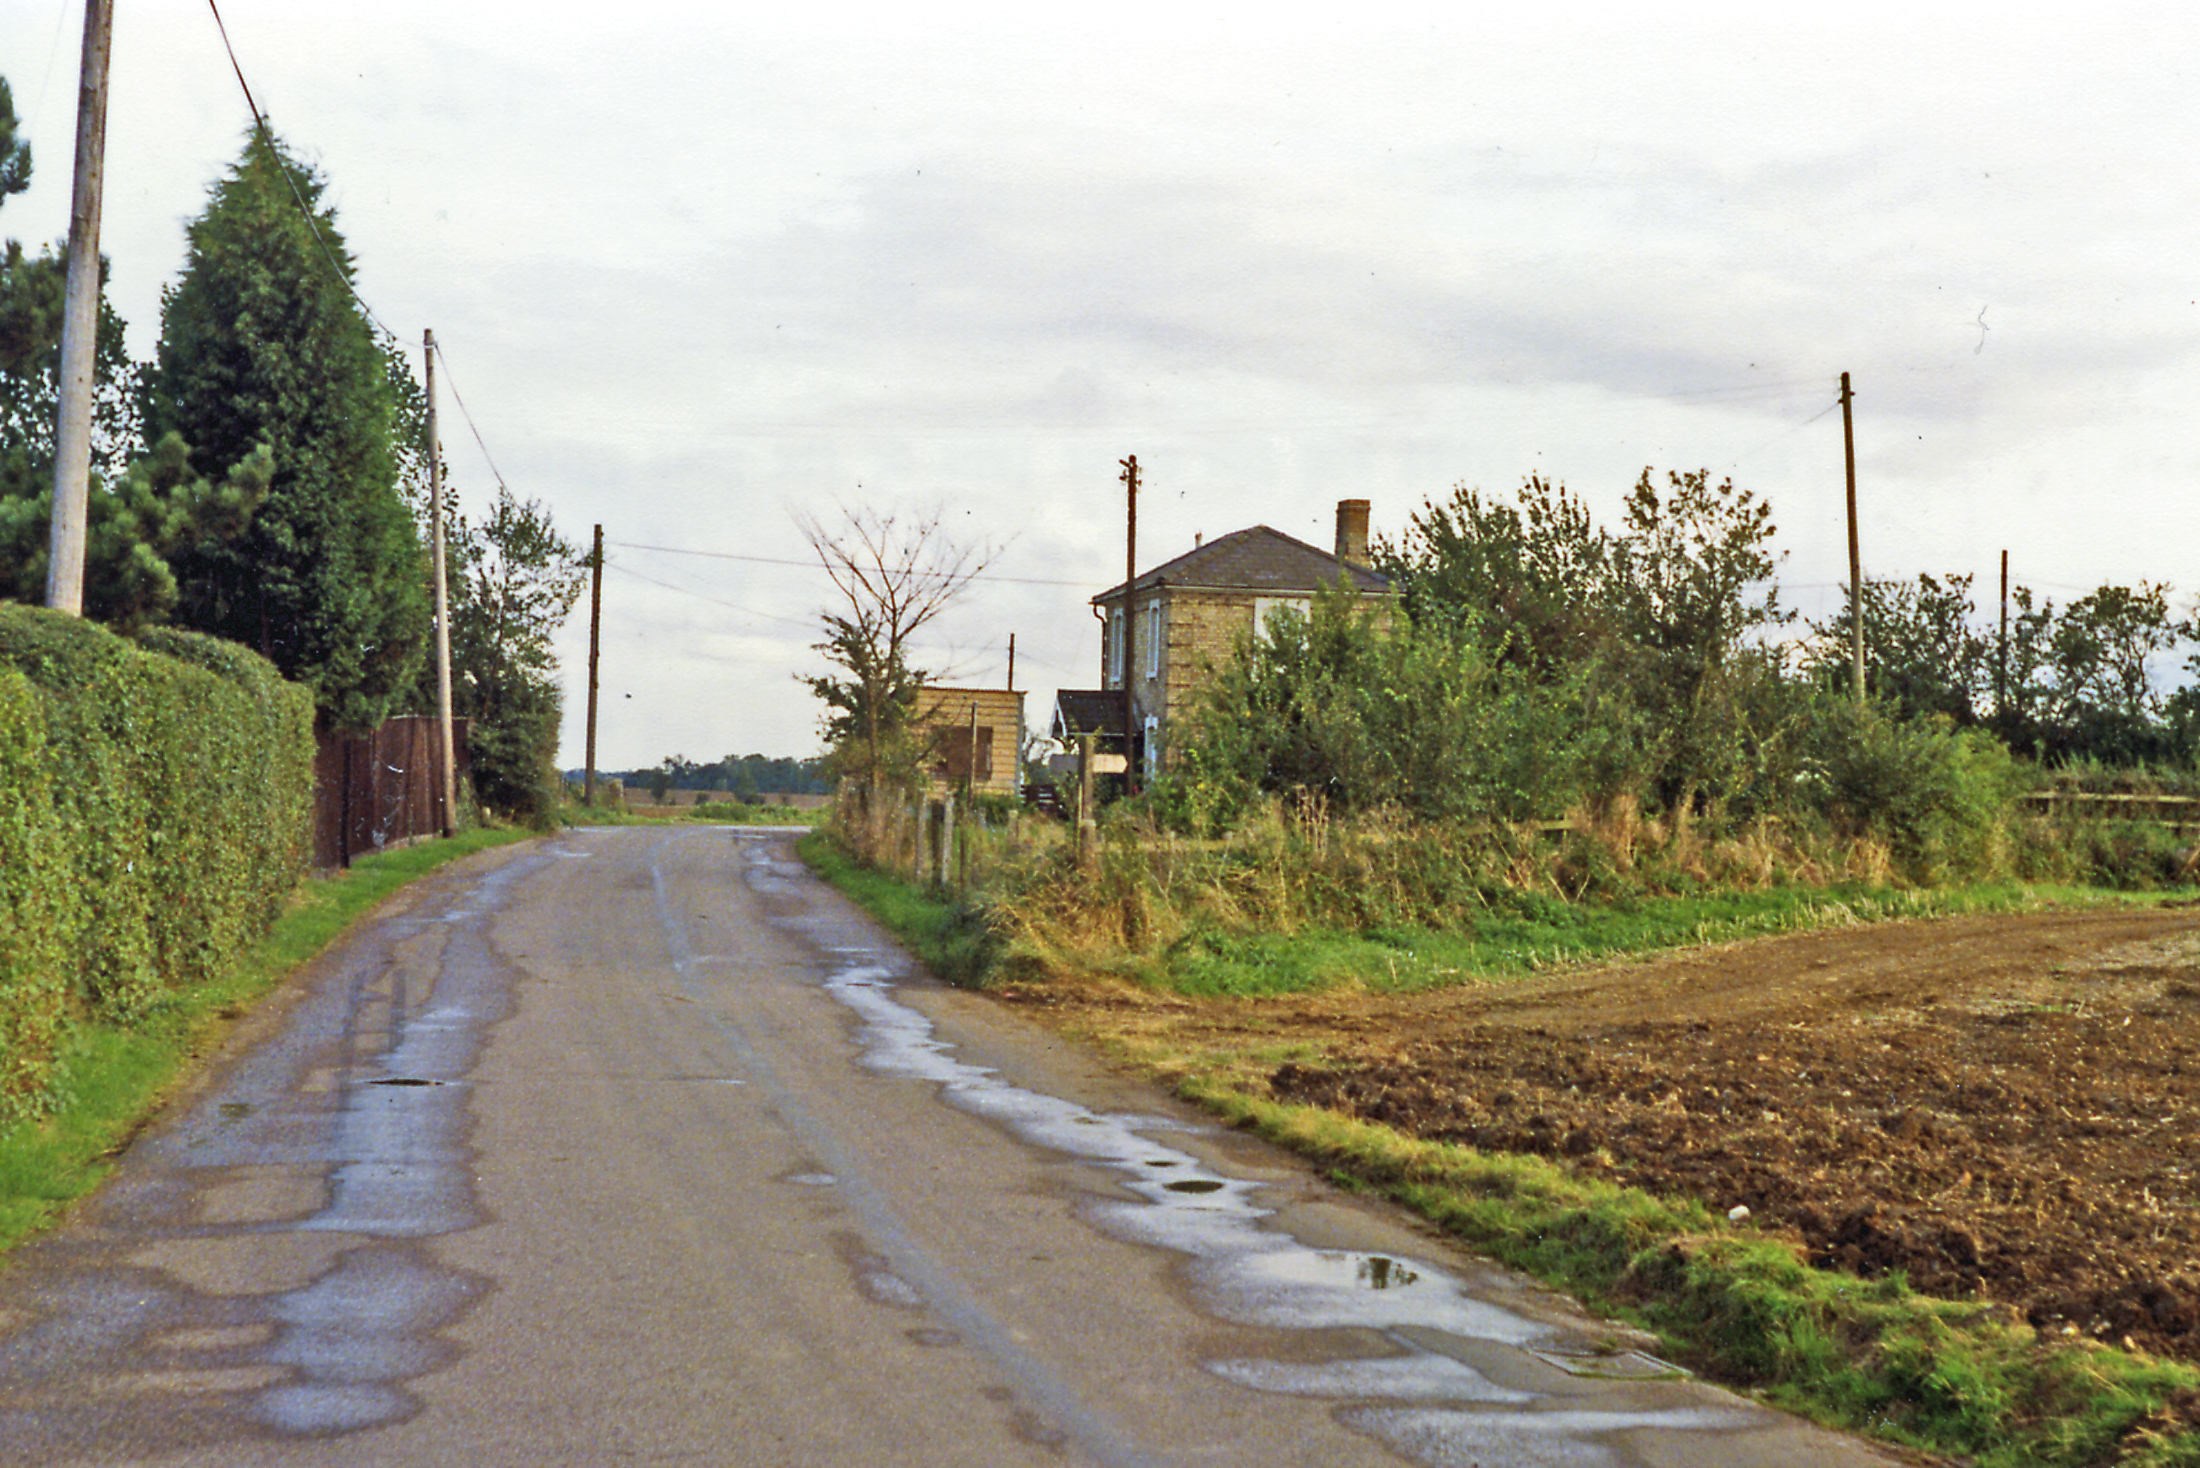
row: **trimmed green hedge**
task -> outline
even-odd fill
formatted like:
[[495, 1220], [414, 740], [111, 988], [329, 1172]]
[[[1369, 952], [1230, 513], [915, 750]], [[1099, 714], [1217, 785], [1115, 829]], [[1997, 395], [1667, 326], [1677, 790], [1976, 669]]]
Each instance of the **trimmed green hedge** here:
[[0, 1126], [45, 1109], [57, 1098], [59, 1045], [69, 1024], [80, 1017], [127, 1025], [144, 1019], [168, 993], [206, 983], [268, 926], [299, 879], [310, 837], [313, 744], [311, 695], [243, 648], [195, 634], [156, 629], [141, 646], [82, 619], [17, 605], [0, 605]]

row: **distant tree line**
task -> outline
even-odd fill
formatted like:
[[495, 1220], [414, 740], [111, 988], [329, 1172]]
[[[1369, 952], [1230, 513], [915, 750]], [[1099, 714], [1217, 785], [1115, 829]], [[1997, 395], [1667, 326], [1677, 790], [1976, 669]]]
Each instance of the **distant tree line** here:
[[[189, 227], [184, 269], [163, 294], [161, 336], [152, 362], [128, 360], [122, 320], [102, 302], [86, 562], [86, 614], [127, 633], [168, 622], [253, 647], [313, 692], [322, 729], [362, 731], [397, 713], [435, 711], [426, 406], [408, 351], [369, 319], [353, 293], [355, 266], [324, 197], [327, 181], [260, 126]], [[542, 819], [556, 797], [555, 758], [561, 701], [550, 644], [582, 587], [586, 557], [556, 530], [545, 507], [501, 487], [487, 516], [468, 521], [447, 489], [454, 713], [468, 720], [476, 791], [487, 806]], [[0, 599], [43, 602], [50, 528], [64, 252], [51, 246], [32, 257], [11, 240], [0, 255]], [[0, 80], [0, 200], [28, 185], [31, 158]]]
[[[741, 803], [756, 803], [761, 797], [784, 794], [817, 795], [830, 794], [834, 786], [824, 758], [772, 757], [754, 753], [740, 756], [730, 754], [714, 762], [698, 763], [676, 753], [652, 767], [606, 774], [632, 788], [648, 789], [657, 799], [674, 790], [701, 791], [727, 794]], [[568, 779], [578, 779], [578, 774], [569, 772]]]

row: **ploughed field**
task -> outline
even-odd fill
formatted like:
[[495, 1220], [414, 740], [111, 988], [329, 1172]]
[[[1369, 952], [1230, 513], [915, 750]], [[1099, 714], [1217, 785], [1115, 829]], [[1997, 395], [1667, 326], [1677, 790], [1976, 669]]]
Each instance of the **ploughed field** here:
[[1693, 950], [1642, 961], [1412, 995], [1332, 994], [1254, 1004], [1192, 1003], [1166, 1021], [1189, 1044], [1278, 1045], [1302, 1034], [1320, 1057], [1280, 1066], [1270, 1080], [1277, 1099], [1317, 1104], [1430, 1139], [1554, 1158], [1584, 1172], [1749, 1213], [1752, 1225], [1796, 1237], [1813, 1262], [1871, 1277], [1900, 1269], [1921, 1292], [2003, 1303], [2044, 1332], [2080, 1333], [2158, 1354], [2200, 1360], [2200, 911], [2189, 905], [2157, 910], [1977, 917], [1856, 927]]

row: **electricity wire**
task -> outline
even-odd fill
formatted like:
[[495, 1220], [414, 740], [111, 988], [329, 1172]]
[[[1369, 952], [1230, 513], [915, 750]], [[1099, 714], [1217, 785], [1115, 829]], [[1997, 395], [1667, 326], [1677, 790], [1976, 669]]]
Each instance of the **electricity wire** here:
[[[291, 196], [314, 239], [338, 279], [366, 319], [391, 344], [403, 340], [376, 313], [360, 293], [350, 273], [343, 267], [322, 231], [319, 220], [303, 196], [289, 166], [279, 153], [265, 115], [258, 107], [215, 0], [208, 0], [209, 8], [254, 123], [254, 127], [276, 155], [276, 163]], [[434, 349], [443, 362], [453, 398], [500, 490], [509, 488], [497, 467], [480, 430], [466, 406], [449, 369], [447, 356], [440, 341]]]
[[788, 624], [815, 631], [815, 625], [808, 621], [760, 611], [738, 605], [713, 596], [649, 576], [623, 564], [606, 559], [606, 568], [643, 582], [728, 609], [749, 617]]
[[448, 363], [448, 359], [442, 344], [439, 340], [434, 347], [437, 358], [444, 364], [446, 384], [450, 387], [452, 396], [500, 490], [508, 490], [505, 480], [499, 471], [480, 431], [467, 408]]
[[[605, 542], [619, 548], [800, 568], [816, 568], [819, 563], [812, 560], [766, 557], [746, 554], [620, 542]], [[1103, 585], [1097, 580], [1071, 580], [1002, 576], [980, 572], [955, 579], [978, 582], [1075, 588], [1080, 589]], [[944, 578], [952, 573], [919, 571], [912, 574], [920, 578]]]

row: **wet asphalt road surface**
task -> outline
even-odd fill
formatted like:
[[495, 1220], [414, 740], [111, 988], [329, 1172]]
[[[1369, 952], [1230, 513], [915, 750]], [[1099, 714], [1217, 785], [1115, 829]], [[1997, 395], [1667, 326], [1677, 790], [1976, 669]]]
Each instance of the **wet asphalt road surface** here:
[[973, 996], [938, 987], [796, 861], [785, 834], [698, 829], [581, 831], [469, 859], [415, 886], [335, 948], [254, 1019], [234, 1052], [129, 1151], [108, 1188], [0, 1275], [0, 1462], [11, 1464], [517, 1465], [663, 1463], [746, 1465], [1483, 1465], [1487, 1468], [1846, 1468], [1887, 1459], [1666, 1371], [1558, 1298], [1453, 1251], [1403, 1216], [1343, 1195], [1282, 1154], [1206, 1121]]

